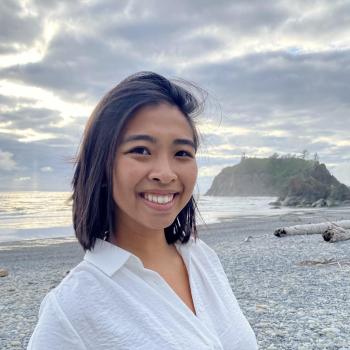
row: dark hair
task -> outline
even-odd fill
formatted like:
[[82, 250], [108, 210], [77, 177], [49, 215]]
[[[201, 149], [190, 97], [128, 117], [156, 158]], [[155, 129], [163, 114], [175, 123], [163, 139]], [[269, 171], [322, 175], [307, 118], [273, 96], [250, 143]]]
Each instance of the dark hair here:
[[[116, 232], [115, 203], [113, 197], [113, 170], [116, 151], [120, 141], [120, 135], [127, 122], [142, 107], [164, 103], [177, 106], [184, 115], [193, 131], [194, 141], [197, 150], [199, 143], [199, 136], [192, 118], [201, 111], [203, 104], [196, 96], [187, 89], [181, 86], [179, 82], [172, 82], [160, 75], [150, 72], [141, 72], [130, 76], [121, 82], [104, 96], [94, 110], [87, 123], [78, 155], [75, 164], [75, 170], [72, 182], [73, 190], [72, 198], [73, 202], [73, 226], [77, 237], [84, 250], [91, 250], [94, 246], [97, 238], [106, 239], [111, 232]], [[195, 212], [197, 205], [192, 195], [189, 201], [171, 225], [165, 229], [165, 234], [168, 245], [177, 241], [185, 244], [192, 234], [196, 239], [197, 235]], [[186, 83], [192, 87], [196, 87], [192, 84]], [[197, 92], [203, 92], [197, 88]]]

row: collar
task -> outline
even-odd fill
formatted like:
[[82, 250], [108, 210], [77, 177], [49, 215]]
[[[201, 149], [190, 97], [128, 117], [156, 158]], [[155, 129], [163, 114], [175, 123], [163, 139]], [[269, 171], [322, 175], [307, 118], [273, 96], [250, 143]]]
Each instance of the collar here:
[[[129, 260], [140, 267], [143, 267], [143, 264], [140, 258], [128, 251], [107, 241], [98, 238], [93, 249], [85, 252], [84, 260], [92, 264], [110, 277], [119, 270], [122, 266], [126, 264]], [[175, 245], [178, 251], [185, 260], [188, 261], [190, 256], [190, 246], [194, 243], [194, 239], [192, 236], [186, 244], [182, 244], [178, 242]]]
[[137, 259], [141, 260], [140, 259], [128, 251], [108, 242], [98, 238], [96, 240], [94, 248], [85, 252], [84, 260], [92, 264], [109, 276], [111, 276], [123, 266], [132, 255]]

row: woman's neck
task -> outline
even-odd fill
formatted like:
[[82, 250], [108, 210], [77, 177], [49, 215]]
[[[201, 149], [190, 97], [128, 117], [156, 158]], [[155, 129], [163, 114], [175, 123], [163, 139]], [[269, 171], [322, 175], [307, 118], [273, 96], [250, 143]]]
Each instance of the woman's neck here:
[[109, 240], [112, 243], [132, 253], [140, 258], [144, 265], [160, 264], [172, 257], [177, 257], [178, 254], [174, 244], [169, 245], [166, 240], [164, 230], [155, 231], [135, 230], [125, 230], [118, 230], [116, 234], [112, 235]]

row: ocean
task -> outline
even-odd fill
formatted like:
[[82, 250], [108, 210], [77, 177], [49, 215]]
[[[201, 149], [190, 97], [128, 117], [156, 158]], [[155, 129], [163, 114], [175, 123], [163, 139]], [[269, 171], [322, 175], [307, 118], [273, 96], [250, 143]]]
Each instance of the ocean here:
[[[73, 237], [73, 232], [71, 214], [71, 204], [69, 200], [70, 192], [44, 192], [36, 191], [34, 192], [0, 192], [0, 242], [55, 237]], [[208, 224], [238, 219], [242, 217], [253, 217], [279, 215], [291, 212], [300, 212], [301, 210], [306, 213], [317, 209], [288, 208], [284, 207], [280, 209], [272, 209], [268, 203], [276, 200], [276, 197], [215, 197], [211, 196], [197, 195], [197, 201], [200, 214], [196, 217], [199, 225], [204, 223]]]

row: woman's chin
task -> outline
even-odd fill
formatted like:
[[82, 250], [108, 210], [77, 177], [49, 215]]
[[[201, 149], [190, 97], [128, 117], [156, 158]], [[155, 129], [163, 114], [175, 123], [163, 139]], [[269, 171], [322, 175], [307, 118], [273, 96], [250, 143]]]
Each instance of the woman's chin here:
[[144, 226], [149, 229], [158, 231], [159, 230], [163, 230], [168, 227], [172, 225], [176, 219], [176, 215], [175, 217], [170, 217], [168, 216], [167, 218], [165, 217], [161, 219], [158, 217], [159, 218], [148, 219], [150, 220], [145, 219], [143, 222], [143, 226]]

